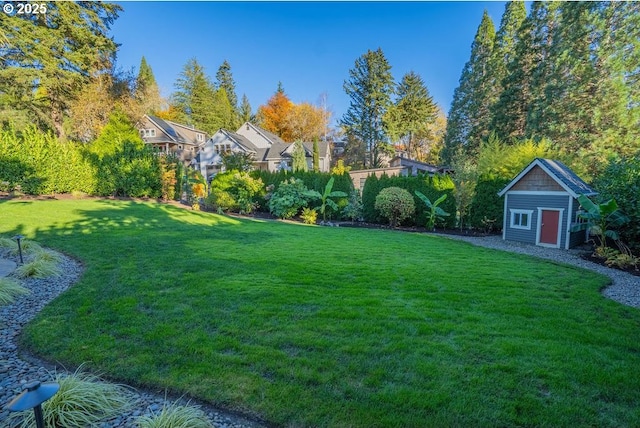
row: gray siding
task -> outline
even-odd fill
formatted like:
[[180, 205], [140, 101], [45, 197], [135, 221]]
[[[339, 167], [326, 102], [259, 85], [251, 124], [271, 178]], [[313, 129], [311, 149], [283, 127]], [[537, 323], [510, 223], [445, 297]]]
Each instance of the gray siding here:
[[[507, 197], [505, 239], [509, 240], [535, 244], [537, 236], [538, 214], [538, 208], [547, 208], [564, 209], [560, 225], [560, 248], [564, 248], [566, 242], [567, 220], [569, 205], [569, 194], [548, 195], [526, 194], [514, 194], [507, 191]], [[510, 227], [511, 209], [532, 210], [529, 230], [517, 229]]]

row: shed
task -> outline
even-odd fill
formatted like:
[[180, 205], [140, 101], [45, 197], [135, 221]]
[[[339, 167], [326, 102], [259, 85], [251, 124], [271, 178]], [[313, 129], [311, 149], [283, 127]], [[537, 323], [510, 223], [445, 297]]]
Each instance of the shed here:
[[528, 243], [548, 247], [568, 249], [586, 242], [586, 232], [570, 232], [571, 224], [579, 221], [577, 215], [580, 210], [580, 205], [577, 200], [578, 195], [593, 196], [598, 194], [568, 167], [561, 162], [555, 160], [536, 158], [497, 194], [504, 198], [503, 239]]

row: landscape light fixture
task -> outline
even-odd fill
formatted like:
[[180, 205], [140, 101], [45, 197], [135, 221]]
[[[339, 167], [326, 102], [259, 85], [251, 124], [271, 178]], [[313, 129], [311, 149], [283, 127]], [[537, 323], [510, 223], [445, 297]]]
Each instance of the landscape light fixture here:
[[33, 408], [35, 413], [36, 427], [39, 428], [44, 428], [44, 419], [41, 404], [49, 399], [56, 394], [60, 387], [58, 383], [52, 382], [42, 384], [38, 381], [34, 381], [25, 385], [22, 393], [12, 400], [6, 407], [10, 411], [23, 411]]
[[19, 235], [15, 235], [12, 239], [16, 240], [18, 245], [19, 254], [20, 260], [20, 264], [24, 264], [23, 259], [22, 251], [21, 246], [21, 241], [24, 237], [22, 235], [18, 234]]

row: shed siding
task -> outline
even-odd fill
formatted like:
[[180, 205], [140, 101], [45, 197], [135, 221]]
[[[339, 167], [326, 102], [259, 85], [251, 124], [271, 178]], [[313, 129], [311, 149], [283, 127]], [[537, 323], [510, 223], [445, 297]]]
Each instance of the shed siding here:
[[[566, 221], [564, 216], [568, 215], [569, 203], [569, 199], [568, 194], [548, 195], [526, 194], [515, 194], [508, 192], [506, 219], [505, 239], [510, 240], [534, 244], [536, 243], [538, 218], [539, 213], [537, 208], [547, 208], [564, 209], [563, 220], [559, 226], [561, 228], [560, 235], [560, 248], [564, 248], [566, 241]], [[530, 230], [516, 229], [510, 227], [510, 209], [533, 210], [530, 222], [531, 226]]]
[[535, 166], [516, 183], [510, 190], [531, 191], [565, 191], [562, 187], [539, 166]]

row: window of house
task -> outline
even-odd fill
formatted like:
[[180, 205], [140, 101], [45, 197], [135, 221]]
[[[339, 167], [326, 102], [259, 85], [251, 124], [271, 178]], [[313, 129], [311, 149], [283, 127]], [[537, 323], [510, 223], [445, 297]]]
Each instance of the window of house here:
[[510, 225], [511, 228], [519, 229], [523, 229], [530, 230], [531, 228], [531, 221], [533, 210], [510, 209], [511, 214], [511, 218]]
[[140, 132], [141, 137], [155, 137], [156, 135], [156, 130], [154, 129], [141, 129]]
[[197, 141], [201, 142], [204, 141], [204, 135], [199, 133], [197, 135]]

